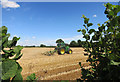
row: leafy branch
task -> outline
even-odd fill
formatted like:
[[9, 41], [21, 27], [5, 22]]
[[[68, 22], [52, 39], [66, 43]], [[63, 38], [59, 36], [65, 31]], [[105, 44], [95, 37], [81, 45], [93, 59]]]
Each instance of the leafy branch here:
[[[109, 3], [103, 5], [106, 7], [105, 13], [108, 20], [109, 21], [105, 21], [103, 25], [98, 24], [98, 31], [97, 31], [93, 29], [89, 29], [91, 30], [87, 29], [94, 24], [90, 23], [89, 22], [89, 18], [83, 15], [82, 18], [84, 19], [84, 23], [86, 23], [82, 25], [86, 28], [78, 30], [78, 32], [82, 32], [83, 36], [83, 37], [86, 40], [84, 45], [81, 46], [85, 49], [84, 51], [88, 53], [83, 54], [88, 56], [88, 59], [86, 61], [90, 63], [90, 66], [93, 66], [89, 69], [84, 69], [81, 64], [81, 61], [80, 64], [82, 71], [82, 75], [81, 79], [86, 80], [113, 80], [120, 79], [120, 15], [119, 17], [118, 12], [120, 12], [120, 6], [118, 5], [113, 5]], [[94, 35], [91, 35], [92, 34]]]

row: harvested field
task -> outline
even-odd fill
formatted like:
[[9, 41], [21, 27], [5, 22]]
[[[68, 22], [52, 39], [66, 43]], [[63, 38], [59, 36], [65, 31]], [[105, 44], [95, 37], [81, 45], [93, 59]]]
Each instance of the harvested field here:
[[19, 61], [18, 59], [18, 61], [22, 67], [23, 68], [22, 73], [24, 79], [29, 75], [34, 72], [39, 79], [40, 80], [74, 80], [78, 78], [80, 78], [81, 74], [80, 65], [79, 67], [79, 62], [83, 62], [81, 63], [84, 64], [85, 67], [89, 67], [89, 64], [87, 63], [86, 62], [87, 57], [83, 55], [84, 51], [83, 53], [83, 48], [70, 48], [73, 50], [73, 54], [58, 55], [57, 52], [55, 55], [51, 56], [42, 55], [42, 53], [46, 52], [47, 51], [53, 50], [55, 48], [24, 48], [22, 51], [23, 55]]

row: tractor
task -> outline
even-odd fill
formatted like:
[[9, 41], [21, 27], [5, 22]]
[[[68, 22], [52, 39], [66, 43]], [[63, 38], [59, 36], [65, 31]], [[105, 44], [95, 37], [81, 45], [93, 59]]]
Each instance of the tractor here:
[[68, 45], [69, 44], [66, 44], [63, 42], [59, 43], [58, 43], [54, 51], [55, 51], [60, 55], [64, 55], [65, 53], [70, 54], [72, 54], [72, 51]]
[[54, 55], [55, 52], [56, 54], [56, 52], [60, 55], [64, 55], [65, 53], [70, 54], [72, 54], [72, 51], [68, 45], [69, 44], [65, 44], [64, 42], [61, 42], [57, 43], [57, 45], [53, 51], [48, 51], [42, 54], [49, 56]]

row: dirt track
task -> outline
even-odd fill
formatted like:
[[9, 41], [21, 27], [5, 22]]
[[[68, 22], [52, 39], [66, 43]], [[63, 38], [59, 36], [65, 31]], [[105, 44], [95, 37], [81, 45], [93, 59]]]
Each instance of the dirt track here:
[[39, 79], [40, 80], [74, 80], [78, 78], [80, 78], [81, 72], [80, 72], [81, 70], [80, 69], [79, 62], [83, 62], [83, 65], [84, 63], [87, 68], [88, 64], [85, 62], [87, 58], [88, 57], [86, 57], [82, 54], [84, 53], [82, 48], [70, 48], [73, 50], [73, 54], [69, 54], [61, 55], [56, 54], [53, 56], [47, 56], [40, 54], [45, 52], [47, 51], [55, 49], [53, 48], [24, 48], [22, 51], [23, 55], [21, 59], [18, 61], [22, 67], [23, 69], [22, 74], [24, 79], [29, 75], [34, 72]]

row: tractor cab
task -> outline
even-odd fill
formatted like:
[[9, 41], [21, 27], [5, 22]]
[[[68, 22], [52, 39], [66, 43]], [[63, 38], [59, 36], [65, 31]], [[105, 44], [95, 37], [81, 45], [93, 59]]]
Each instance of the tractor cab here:
[[58, 42], [57, 47], [65, 47], [65, 43], [59, 43]]
[[69, 45], [64, 43], [65, 42], [60, 42], [62, 43], [58, 43], [55, 49], [58, 53], [58, 54], [62, 54], [62, 55], [66, 53], [71, 54], [72, 54], [72, 50], [70, 49]]

